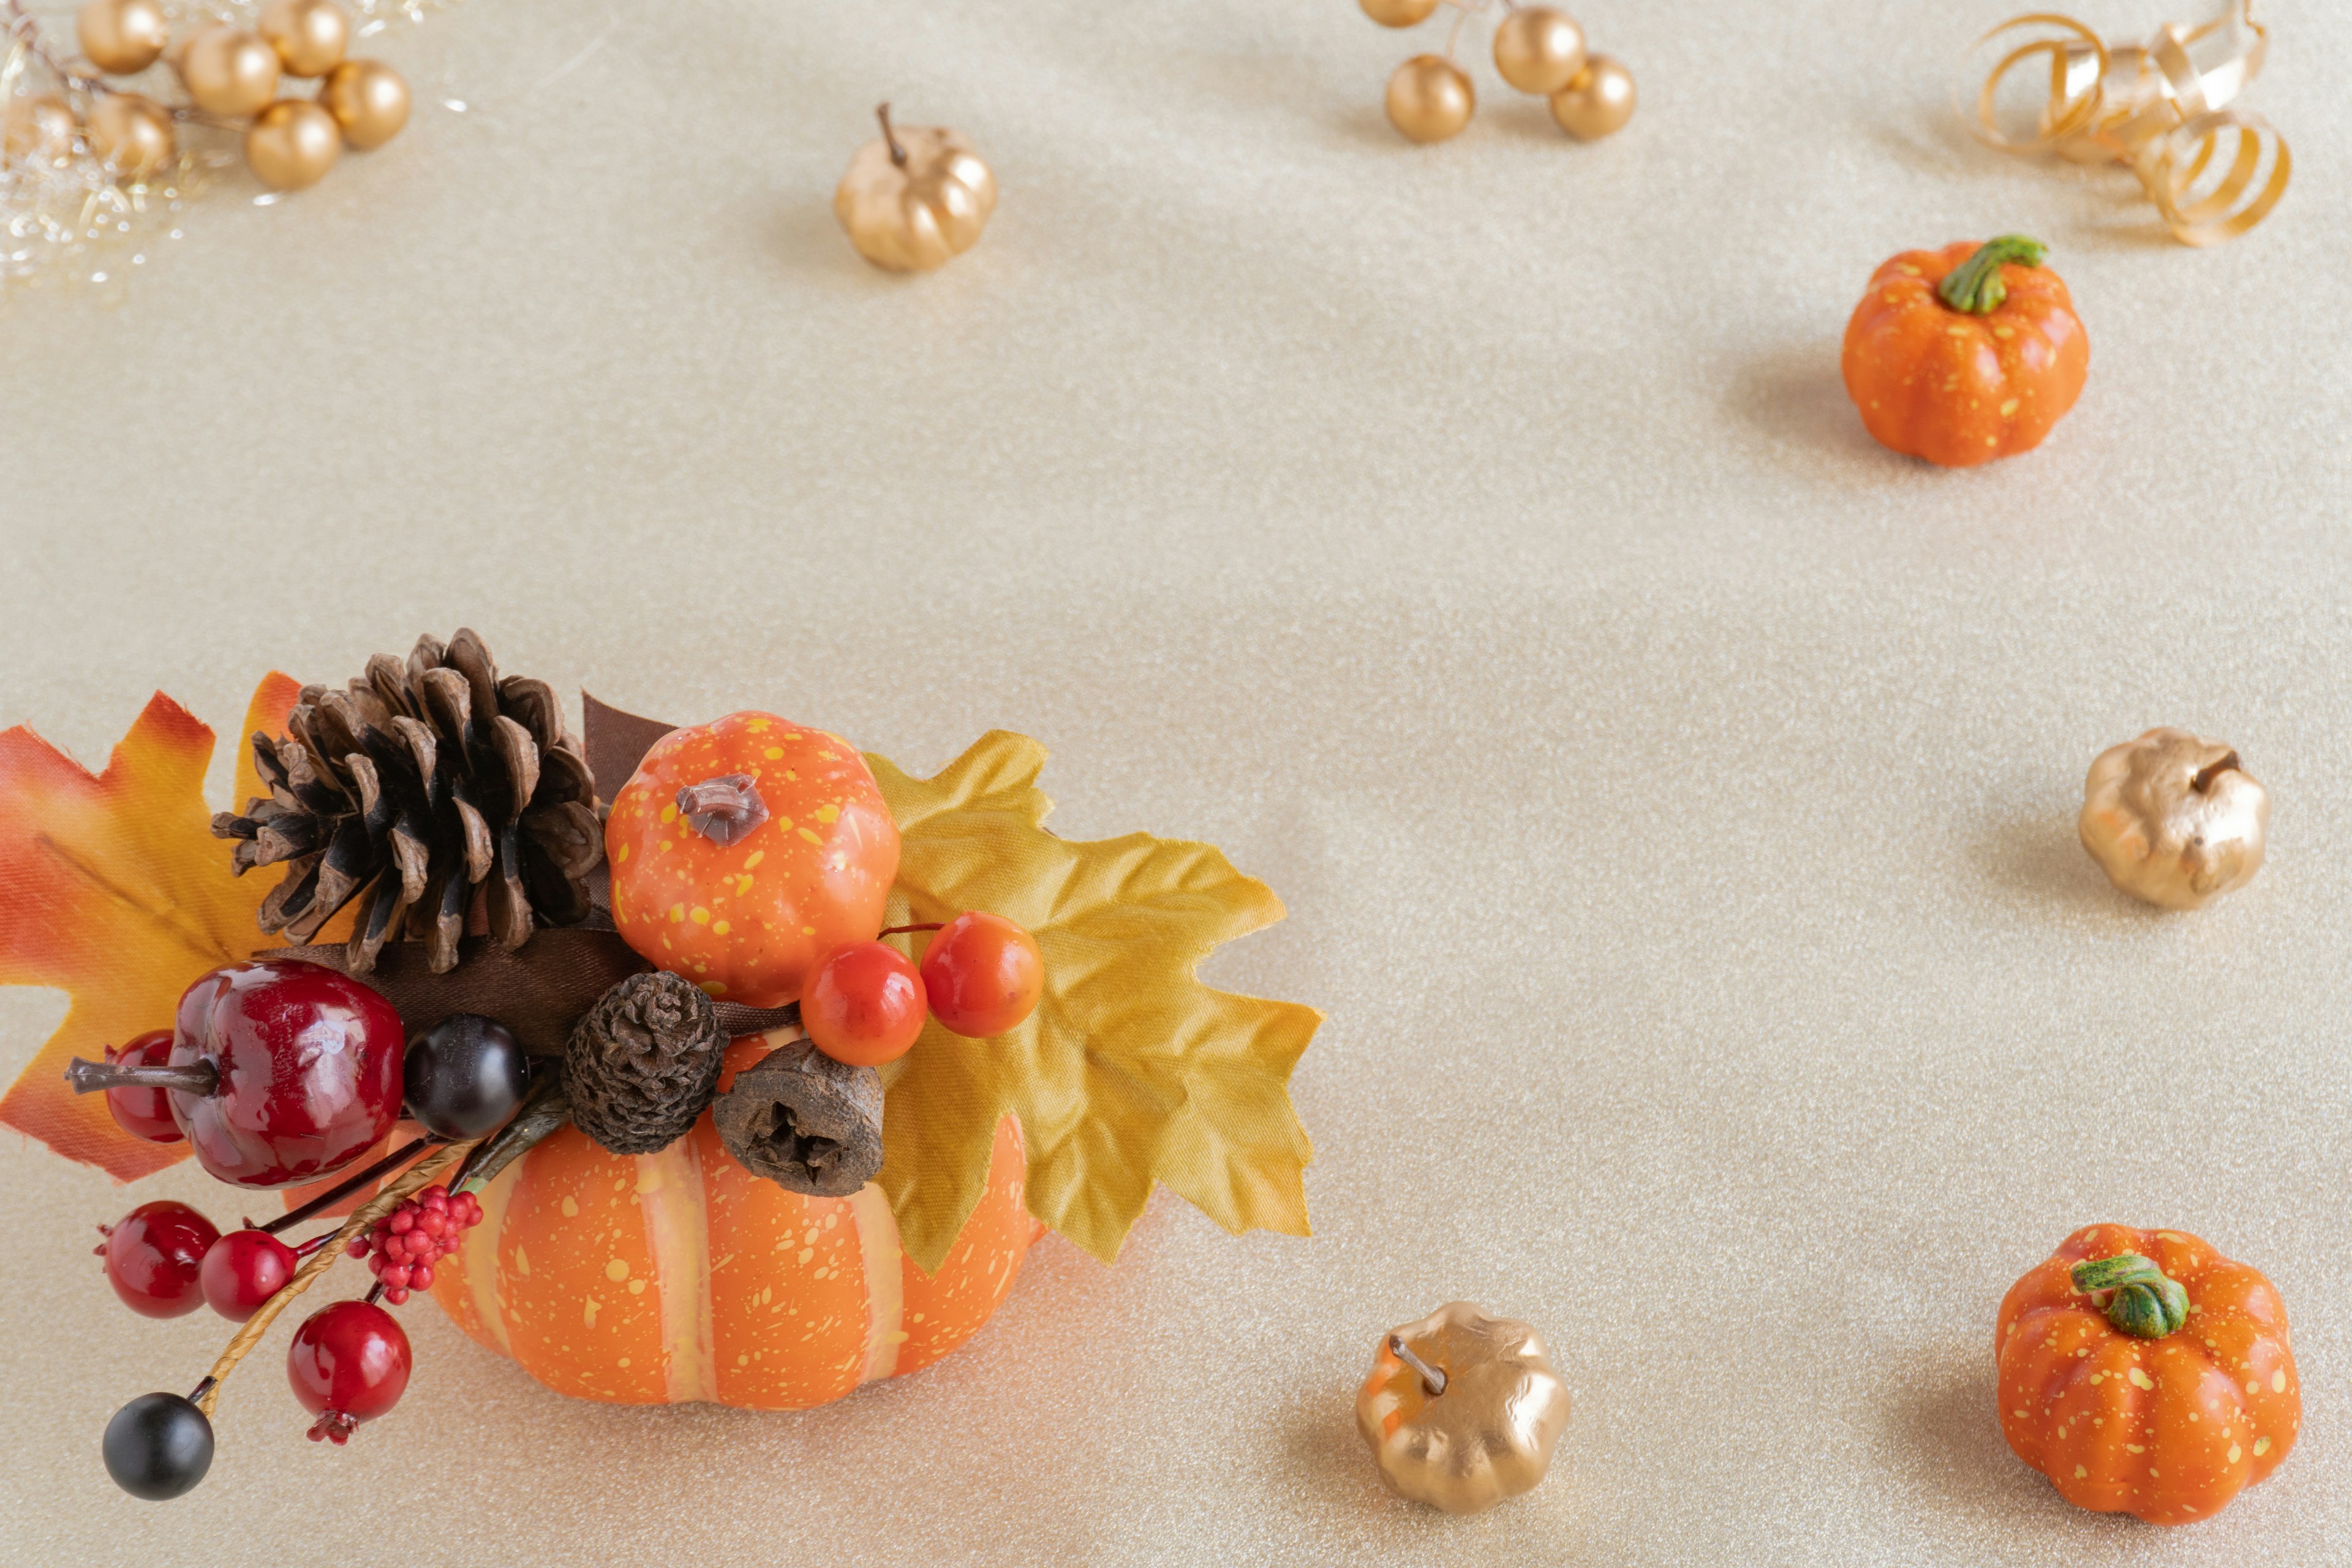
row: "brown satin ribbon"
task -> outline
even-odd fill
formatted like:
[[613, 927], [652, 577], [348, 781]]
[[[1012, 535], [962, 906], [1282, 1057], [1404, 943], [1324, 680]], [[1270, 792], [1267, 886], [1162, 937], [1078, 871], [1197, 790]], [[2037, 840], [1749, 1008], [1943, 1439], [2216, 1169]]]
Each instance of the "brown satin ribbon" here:
[[[2291, 171], [2290, 149], [2279, 132], [2260, 116], [2230, 106], [2263, 68], [2268, 33], [2253, 17], [2253, 0], [2231, 0], [2222, 14], [2200, 26], [2165, 23], [2145, 46], [2108, 47], [2083, 23], [2060, 14], [2038, 13], [2013, 17], [1979, 38], [1968, 56], [1973, 67], [1990, 47], [2001, 52], [1976, 93], [1969, 129], [1997, 150], [2020, 154], [2054, 153], [2079, 163], [2118, 163], [2131, 168], [2175, 238], [2192, 246], [2214, 246], [2245, 234], [2267, 216], [2285, 192]], [[2047, 89], [2027, 131], [1998, 103], [2007, 79], [2020, 69], [2046, 69]]]

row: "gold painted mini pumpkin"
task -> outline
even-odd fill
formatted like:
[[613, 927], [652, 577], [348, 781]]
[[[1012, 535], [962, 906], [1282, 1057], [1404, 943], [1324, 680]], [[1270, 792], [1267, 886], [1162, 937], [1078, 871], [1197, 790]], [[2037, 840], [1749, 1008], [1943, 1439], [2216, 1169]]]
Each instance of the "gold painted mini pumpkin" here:
[[2084, 845], [2118, 889], [2164, 908], [2193, 910], [2251, 881], [2263, 862], [2270, 803], [2264, 787], [2243, 770], [2234, 749], [2175, 728], [2158, 728], [2101, 753], [2089, 771], [2078, 828]]
[[1359, 1431], [1371, 1448], [1383, 1480], [1399, 1494], [1450, 1513], [1475, 1513], [1530, 1489], [1543, 1479], [1570, 1414], [1570, 1396], [1538, 1333], [1527, 1322], [1490, 1316], [1470, 1302], [1455, 1301], [1382, 1336], [1371, 1373], [1357, 1395]]
[[997, 202], [993, 174], [961, 133], [946, 128], [895, 128], [886, 103], [877, 111], [884, 135], [858, 149], [836, 191], [835, 216], [861, 255], [877, 266], [895, 271], [933, 270], [977, 242]]

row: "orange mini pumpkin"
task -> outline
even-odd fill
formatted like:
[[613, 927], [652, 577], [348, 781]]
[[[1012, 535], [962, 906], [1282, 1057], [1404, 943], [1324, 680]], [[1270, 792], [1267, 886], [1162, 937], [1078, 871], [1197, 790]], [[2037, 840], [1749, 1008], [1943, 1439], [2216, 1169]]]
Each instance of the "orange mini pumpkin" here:
[[[562, 1394], [626, 1405], [710, 1401], [742, 1408], [800, 1409], [836, 1399], [866, 1382], [919, 1370], [960, 1347], [994, 1313], [1018, 1272], [1034, 1231], [1023, 1202], [1025, 1162], [1018, 1122], [1009, 1115], [999, 1123], [984, 1194], [936, 1276], [924, 1277], [902, 1254], [889, 1204], [874, 1184], [845, 1198], [803, 1197], [748, 1172], [724, 1151], [707, 1110], [689, 1133], [656, 1155], [615, 1157], [568, 1127], [515, 1161], [479, 1194], [485, 1218], [436, 1268], [431, 1293], [463, 1331]], [[787, 1037], [781, 1033], [731, 1042], [722, 1087]]]
[[797, 1000], [808, 972], [834, 947], [876, 937], [897, 871], [900, 842], [894, 819], [857, 749], [835, 736], [765, 713], [748, 711], [670, 732], [652, 747], [614, 800], [604, 832], [615, 927], [636, 952], [698, 984], [715, 998], [770, 1007]]
[[2255, 1269], [2221, 1257], [2200, 1239], [2180, 1233], [2099, 1225], [2078, 1231], [2010, 1290], [2000, 1308], [1996, 1337], [2000, 1422], [2006, 1440], [2021, 1458], [2050, 1478], [2065, 1500], [2089, 1510], [2129, 1513], [2155, 1524], [2180, 1524], [2209, 1517], [2282, 1463], [2300, 1433], [2301, 1402], [2284, 1309], [2276, 1289]]
[[1969, 242], [1895, 256], [1878, 268], [1847, 327], [1842, 358], [1844, 383], [1871, 435], [1886, 447], [1946, 467], [1967, 467], [2033, 448], [2075, 402], [2087, 371], [2087, 339], [2063, 279], [2040, 264], [2047, 252], [2037, 241], [2010, 235], [1980, 246]]

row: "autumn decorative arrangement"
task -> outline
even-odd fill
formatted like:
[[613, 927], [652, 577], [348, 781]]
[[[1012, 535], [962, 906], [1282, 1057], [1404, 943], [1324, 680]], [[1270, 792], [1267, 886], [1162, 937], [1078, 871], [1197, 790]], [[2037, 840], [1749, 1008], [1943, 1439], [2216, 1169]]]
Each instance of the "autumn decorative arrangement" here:
[[235, 811], [208, 812], [200, 795], [213, 732], [159, 694], [95, 776], [20, 726], [0, 735], [0, 982], [68, 989], [68, 1019], [0, 1103], [0, 1121], [127, 1182], [190, 1155], [242, 1195], [282, 1190], [285, 1215], [226, 1233], [185, 1204], [148, 1202], [102, 1230], [105, 1276], [134, 1311], [171, 1317], [208, 1306], [242, 1325], [192, 1390], [134, 1398], [106, 1431], [108, 1468], [135, 1496], [176, 1497], [204, 1478], [222, 1393], [271, 1322], [348, 1255], [365, 1259], [373, 1288], [308, 1314], [288, 1349], [287, 1375], [317, 1438], [340, 1443], [394, 1406], [412, 1370], [396, 1310], [426, 1292], [470, 1335], [560, 1392], [594, 1400], [800, 1409], [927, 1365], [961, 1346], [996, 1310], [1042, 1226], [1110, 1261], [1160, 1181], [1233, 1230], [1307, 1231], [1301, 1173], [1311, 1152], [1286, 1086], [1320, 1017], [1312, 1008], [1212, 991], [1193, 973], [1211, 948], [1280, 919], [1280, 902], [1210, 847], [1142, 836], [1075, 843], [1047, 832], [1037, 742], [997, 731], [928, 780], [782, 716], [751, 710], [679, 729], [585, 700], [576, 733], [546, 682], [500, 673], [479, 637], [461, 630], [331, 688], [266, 677], [247, 711]]

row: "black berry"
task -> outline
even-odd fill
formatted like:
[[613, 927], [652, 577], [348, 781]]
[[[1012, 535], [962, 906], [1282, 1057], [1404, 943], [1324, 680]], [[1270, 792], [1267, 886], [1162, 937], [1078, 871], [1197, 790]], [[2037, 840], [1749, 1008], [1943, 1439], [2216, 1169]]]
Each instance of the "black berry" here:
[[125, 1493], [148, 1500], [168, 1500], [186, 1493], [202, 1481], [213, 1458], [215, 1447], [211, 1423], [193, 1402], [175, 1394], [152, 1393], [135, 1398], [116, 1413], [107, 1426], [102, 1442], [103, 1460], [110, 1476]]
[[436, 1135], [454, 1141], [477, 1138], [502, 1124], [513, 1114], [526, 1089], [526, 1058], [517, 1039], [502, 1024], [477, 1015], [457, 1015], [440, 1020], [409, 1045], [404, 1066], [404, 1091], [411, 1117]]

